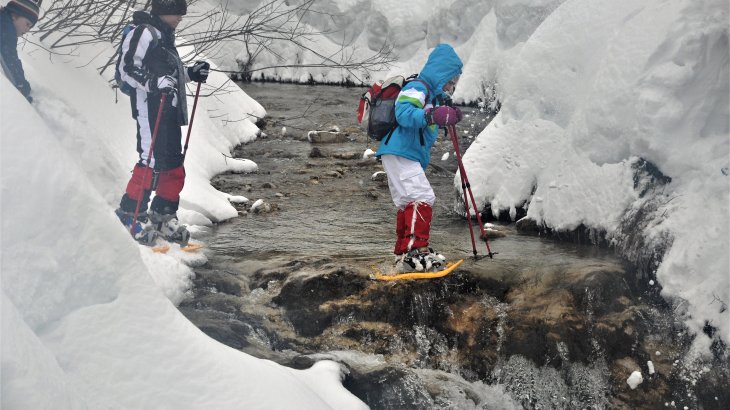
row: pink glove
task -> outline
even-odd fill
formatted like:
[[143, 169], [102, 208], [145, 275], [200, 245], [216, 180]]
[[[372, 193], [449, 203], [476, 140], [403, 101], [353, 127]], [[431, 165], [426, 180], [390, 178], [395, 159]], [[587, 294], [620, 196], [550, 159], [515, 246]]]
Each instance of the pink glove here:
[[436, 124], [442, 127], [454, 125], [461, 121], [463, 118], [463, 114], [457, 107], [443, 106], [438, 107], [426, 110], [426, 118], [428, 125]]

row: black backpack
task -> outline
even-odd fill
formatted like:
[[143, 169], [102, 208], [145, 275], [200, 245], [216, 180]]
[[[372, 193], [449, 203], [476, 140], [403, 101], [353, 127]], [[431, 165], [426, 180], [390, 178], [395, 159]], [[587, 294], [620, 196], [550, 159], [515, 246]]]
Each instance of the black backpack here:
[[[385, 81], [379, 81], [373, 84], [363, 95], [360, 100], [358, 111], [358, 123], [365, 123], [365, 128], [368, 136], [374, 140], [379, 141], [385, 139], [385, 144], [387, 144], [390, 137], [398, 125], [395, 114], [395, 109], [396, 101], [403, 87], [408, 83], [412, 81], [418, 81], [426, 85], [426, 102], [428, 102], [430, 93], [428, 86], [423, 80], [417, 78], [417, 73], [405, 78], [402, 76], [397, 76], [390, 78]], [[422, 130], [421, 131], [421, 144], [424, 145]]]

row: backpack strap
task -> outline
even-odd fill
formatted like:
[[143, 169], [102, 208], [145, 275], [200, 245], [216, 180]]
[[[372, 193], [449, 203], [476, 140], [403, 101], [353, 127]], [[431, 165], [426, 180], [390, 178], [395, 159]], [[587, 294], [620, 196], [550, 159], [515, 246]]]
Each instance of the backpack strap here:
[[[430, 90], [427, 83], [423, 80], [417, 77], [419, 74], [413, 74], [407, 78], [406, 82], [416, 81], [422, 83], [426, 88], [426, 96], [424, 102], [425, 102], [424, 106], [429, 102]], [[419, 138], [421, 146], [425, 146], [425, 141], [423, 128], [419, 128]], [[398, 126], [397, 126], [390, 130], [387, 135], [384, 141], [384, 144], [387, 145], [393, 133]]]
[[[412, 81], [417, 81], [423, 84], [426, 88], [426, 95], [424, 107], [429, 102], [430, 94], [430, 90], [427, 83], [423, 80], [419, 78], [415, 77]], [[420, 144], [425, 147], [425, 141], [423, 128], [419, 128], [419, 132]]]
[[394, 127], [388, 132], [388, 133], [384, 141], [384, 144], [387, 145], [389, 141], [392, 136], [393, 133], [397, 127], [398, 126]]
[[160, 39], [159, 34], [156, 28], [155, 28], [149, 24], [145, 23], [139, 25], [147, 28], [150, 32], [153, 38], [151, 45], [151, 47], [154, 47], [158, 45]]
[[419, 78], [415, 78], [409, 81], [416, 81], [422, 83], [426, 88], [426, 95], [424, 107], [429, 101], [430, 97], [430, 90], [427, 83], [423, 80]]

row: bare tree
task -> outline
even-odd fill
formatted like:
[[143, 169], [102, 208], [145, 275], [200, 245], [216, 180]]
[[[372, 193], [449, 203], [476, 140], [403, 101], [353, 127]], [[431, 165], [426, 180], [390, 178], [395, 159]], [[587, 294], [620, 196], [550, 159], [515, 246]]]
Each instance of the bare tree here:
[[[364, 58], [357, 55], [351, 44], [341, 44], [339, 50], [327, 55], [318, 51], [313, 44], [328, 32], [317, 31], [302, 22], [310, 13], [322, 13], [313, 9], [314, 0], [306, 0], [297, 5], [292, 5], [286, 0], [264, 0], [259, 6], [244, 16], [237, 16], [226, 10], [225, 5], [200, 13], [187, 15], [178, 33], [183, 40], [179, 46], [191, 46], [194, 51], [181, 57], [188, 62], [202, 54], [214, 59], [225, 43], [240, 43], [240, 49], [245, 52], [245, 58], [239, 61], [239, 71], [230, 73], [250, 80], [253, 72], [272, 68], [289, 67], [324, 67], [344, 70], [358, 80], [358, 74], [381, 70], [388, 67], [394, 60], [392, 49], [387, 43], [380, 50], [371, 51]], [[44, 15], [35, 29], [40, 35], [51, 52], [69, 54], [86, 45], [106, 42], [114, 47], [118, 44], [123, 27], [127, 24], [136, 9], [148, 9], [152, 0], [53, 0], [47, 7]], [[287, 57], [276, 54], [276, 44], [286, 44], [302, 53], [307, 52], [317, 61], [308, 63], [300, 61], [288, 62]], [[253, 67], [263, 52], [277, 56], [278, 65]], [[116, 59], [116, 54], [98, 68], [101, 73], [112, 65]], [[188, 4], [194, 4], [198, 0], [188, 0]]]

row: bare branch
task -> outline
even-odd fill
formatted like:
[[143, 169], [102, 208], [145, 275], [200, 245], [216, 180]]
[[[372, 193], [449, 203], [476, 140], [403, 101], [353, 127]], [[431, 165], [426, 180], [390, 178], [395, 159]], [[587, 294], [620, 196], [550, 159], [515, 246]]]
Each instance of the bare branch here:
[[[336, 49], [326, 54], [316, 48], [316, 41], [324, 36], [333, 36], [337, 33], [316, 30], [306, 23], [307, 19], [313, 16], [329, 15], [333, 20], [336, 16], [315, 9], [315, 0], [304, 0], [298, 4], [285, 0], [269, 0], [263, 2], [244, 16], [235, 15], [225, 9], [225, 4], [220, 7], [188, 14], [177, 32], [181, 40], [178, 46], [190, 46], [191, 51], [181, 57], [186, 61], [192, 61], [203, 56], [210, 58], [220, 54], [224, 46], [234, 44], [241, 49], [243, 57], [239, 62], [239, 70], [227, 72], [245, 80], [251, 80], [253, 73], [278, 68], [324, 68], [344, 70], [351, 77], [361, 82], [360, 75], [390, 67], [394, 60], [392, 47], [386, 43], [379, 50], [373, 51], [362, 57], [353, 46], [345, 43], [345, 34]], [[45, 13], [34, 30], [44, 42], [47, 52], [59, 55], [76, 55], [81, 47], [103, 44], [114, 50], [118, 45], [122, 30], [135, 10], [148, 10], [152, 0], [51, 0], [45, 9]], [[290, 62], [292, 57], [281, 55], [283, 49], [288, 55], [292, 49], [299, 55], [307, 55], [307, 60]], [[101, 74], [116, 62], [116, 55], [112, 55], [98, 69]], [[273, 57], [277, 63], [272, 65], [262, 64], [264, 54]], [[187, 0], [192, 5], [200, 0]], [[219, 89], [212, 92], [223, 92]]]

